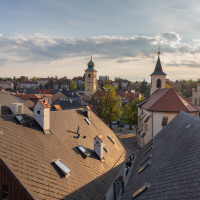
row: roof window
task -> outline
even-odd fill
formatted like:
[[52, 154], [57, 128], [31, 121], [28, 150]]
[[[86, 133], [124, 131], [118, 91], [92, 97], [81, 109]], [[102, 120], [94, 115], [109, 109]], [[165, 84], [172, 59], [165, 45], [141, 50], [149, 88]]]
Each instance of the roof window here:
[[71, 170], [59, 159], [57, 159], [53, 161], [57, 167], [58, 167], [65, 176], [65, 178], [66, 178], [71, 175]]
[[110, 151], [106, 145], [104, 144], [103, 150], [104, 149], [108, 154]]
[[150, 151], [153, 147], [154, 146], [150, 146], [145, 152], [144, 155]]
[[85, 120], [88, 124], [89, 125], [91, 125], [91, 123], [86, 117]]
[[26, 124], [26, 121], [21, 117], [23, 116], [15, 116], [15, 117], [19, 124]]
[[149, 188], [150, 188], [150, 183], [145, 183], [145, 185], [144, 185], [139, 189], [135, 192], [133, 194], [132, 199], [136, 197], [143, 192]]
[[149, 143], [146, 147], [145, 145], [145, 150], [147, 150], [153, 143], [153, 141], [150, 142], [152, 143]]
[[144, 146], [148, 146], [153, 140], [153, 137], [152, 139]]
[[90, 154], [85, 148], [80, 145], [78, 145], [77, 148], [83, 155], [83, 156], [88, 157]]
[[115, 140], [114, 138], [113, 138], [109, 135], [107, 136], [114, 145], [116, 145]]
[[138, 174], [139, 174], [151, 164], [150, 160], [148, 163], [147, 163], [139, 169]]
[[140, 165], [141, 166], [143, 164], [153, 156], [151, 155], [150, 155], [142, 161]]

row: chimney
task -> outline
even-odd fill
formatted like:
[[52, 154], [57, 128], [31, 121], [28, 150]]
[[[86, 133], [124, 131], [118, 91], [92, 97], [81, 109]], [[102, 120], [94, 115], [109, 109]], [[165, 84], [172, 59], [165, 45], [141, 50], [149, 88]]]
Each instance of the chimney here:
[[90, 116], [90, 112], [91, 110], [89, 106], [86, 106], [83, 111], [87, 118], [91, 117]]
[[18, 91], [16, 89], [16, 94], [18, 94]]
[[49, 104], [46, 100], [42, 99], [39, 99], [35, 105], [34, 108], [34, 117], [37, 122], [43, 130], [45, 134], [51, 133], [50, 132], [50, 108], [51, 108]]
[[94, 151], [98, 156], [100, 159], [101, 160], [103, 160], [103, 149], [104, 145], [103, 140], [104, 140], [102, 135], [100, 134], [98, 134], [94, 139]]

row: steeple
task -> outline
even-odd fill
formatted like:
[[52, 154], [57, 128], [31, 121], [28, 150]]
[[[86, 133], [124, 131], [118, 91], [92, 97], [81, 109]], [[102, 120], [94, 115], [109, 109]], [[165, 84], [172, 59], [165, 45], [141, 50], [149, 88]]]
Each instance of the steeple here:
[[159, 46], [158, 57], [158, 58], [154, 72], [150, 75], [152, 76], [153, 75], [167, 75], [163, 72], [160, 59], [160, 48]]

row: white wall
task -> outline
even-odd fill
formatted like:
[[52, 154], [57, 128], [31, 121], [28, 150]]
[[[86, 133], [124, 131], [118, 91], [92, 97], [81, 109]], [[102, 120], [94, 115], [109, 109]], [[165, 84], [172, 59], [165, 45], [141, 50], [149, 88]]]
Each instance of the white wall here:
[[165, 88], [166, 84], [166, 75], [152, 75], [151, 78], [151, 94], [155, 92], [158, 88], [157, 87], [157, 80], [160, 79], [161, 81], [161, 88]]

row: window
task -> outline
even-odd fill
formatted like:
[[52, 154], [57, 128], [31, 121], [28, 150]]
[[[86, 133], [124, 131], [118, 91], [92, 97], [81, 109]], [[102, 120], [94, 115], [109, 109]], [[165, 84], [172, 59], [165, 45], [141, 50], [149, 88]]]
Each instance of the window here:
[[8, 198], [8, 186], [7, 185], [3, 185], [2, 190], [2, 200], [7, 200]]
[[90, 84], [90, 80], [88, 83]]
[[89, 73], [88, 76], [89, 77], [91, 77]]
[[168, 116], [164, 116], [163, 114], [162, 126], [165, 127], [167, 125], [168, 121]]
[[146, 161], [152, 157], [152, 155], [150, 155], [142, 161], [140, 165], [140, 166], [146, 162]]
[[145, 163], [147, 164], [143, 166], [139, 169], [138, 174], [139, 174], [151, 164], [151, 162], [147, 162], [149, 163]]
[[144, 155], [150, 151], [153, 147], [152, 145], [151, 147], [150, 147], [145, 151]]
[[195, 105], [197, 105], [197, 99], [195, 97]]
[[88, 124], [89, 126], [91, 123], [86, 117], [85, 119], [85, 120]]
[[148, 146], [153, 140], [152, 138], [145, 146]]
[[57, 160], [54, 160], [55, 165], [58, 167], [65, 176], [65, 178], [66, 178], [71, 175], [71, 170], [59, 159], [55, 159]]
[[106, 147], [105, 143], [103, 148], [108, 154], [110, 152], [107, 146]]
[[85, 148], [80, 145], [78, 145], [77, 148], [85, 157], [88, 157], [90, 154]]
[[114, 138], [113, 138], [109, 135], [107, 136], [114, 145], [116, 145]]
[[26, 121], [20, 116], [15, 116], [15, 117], [17, 120], [19, 124], [26, 124]]
[[147, 183], [135, 192], [133, 193], [132, 200], [134, 198], [143, 192], [147, 189], [150, 188], [150, 183]]
[[161, 88], [161, 80], [159, 78], [157, 81], [157, 88]]
[[153, 141], [150, 141], [152, 142], [148, 144], [145, 148], [146, 151], [153, 143]]

